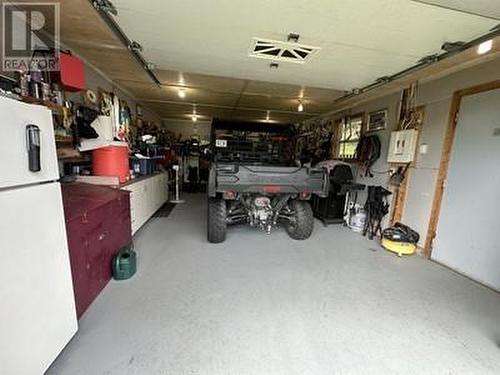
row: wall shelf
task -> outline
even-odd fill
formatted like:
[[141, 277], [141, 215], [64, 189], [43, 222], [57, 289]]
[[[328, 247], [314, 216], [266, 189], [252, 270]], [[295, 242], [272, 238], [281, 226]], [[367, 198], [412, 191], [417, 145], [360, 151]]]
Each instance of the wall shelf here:
[[43, 101], [43, 100], [32, 97], [22, 97], [22, 101], [26, 103], [32, 104], [36, 104], [44, 106], [50, 109], [51, 111], [62, 115], [64, 112], [64, 107], [48, 101]]

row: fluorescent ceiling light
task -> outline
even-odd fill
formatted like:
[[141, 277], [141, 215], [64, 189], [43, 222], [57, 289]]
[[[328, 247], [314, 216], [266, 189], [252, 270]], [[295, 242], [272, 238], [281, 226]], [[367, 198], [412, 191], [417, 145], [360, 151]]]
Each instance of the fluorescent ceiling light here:
[[493, 44], [493, 40], [489, 40], [482, 43], [478, 46], [477, 53], [481, 55], [482, 54], [484, 54], [488, 52], [492, 49]]

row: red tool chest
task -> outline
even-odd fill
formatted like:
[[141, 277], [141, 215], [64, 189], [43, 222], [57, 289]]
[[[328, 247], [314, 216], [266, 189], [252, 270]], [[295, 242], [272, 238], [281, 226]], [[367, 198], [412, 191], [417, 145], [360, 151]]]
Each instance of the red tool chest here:
[[127, 191], [89, 184], [78, 183], [62, 184], [64, 207], [70, 259], [77, 313], [78, 317], [82, 315], [112, 277], [111, 265], [113, 257], [120, 248], [131, 243], [130, 197]]

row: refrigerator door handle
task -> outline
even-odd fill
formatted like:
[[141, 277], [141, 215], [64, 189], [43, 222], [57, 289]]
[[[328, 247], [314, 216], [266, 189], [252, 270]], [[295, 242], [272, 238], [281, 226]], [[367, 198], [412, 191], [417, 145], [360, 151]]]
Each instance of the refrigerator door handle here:
[[38, 172], [41, 170], [40, 147], [41, 147], [40, 140], [40, 128], [36, 125], [30, 124], [26, 126], [26, 147], [27, 147], [29, 170], [32, 172]]

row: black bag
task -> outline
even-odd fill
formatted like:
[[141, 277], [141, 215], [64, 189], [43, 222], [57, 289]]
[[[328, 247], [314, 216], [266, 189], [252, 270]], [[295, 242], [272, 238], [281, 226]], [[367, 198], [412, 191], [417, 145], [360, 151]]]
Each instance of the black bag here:
[[81, 106], [77, 111], [76, 117], [75, 122], [76, 120], [76, 132], [80, 138], [93, 139], [98, 138], [98, 134], [95, 130], [90, 124], [98, 117], [98, 112], [92, 109], [87, 107]]
[[383, 237], [389, 240], [394, 241], [400, 242], [407, 243], [417, 244], [420, 238], [419, 234], [411, 228], [399, 222], [394, 224], [394, 226], [386, 229], [382, 232]]

